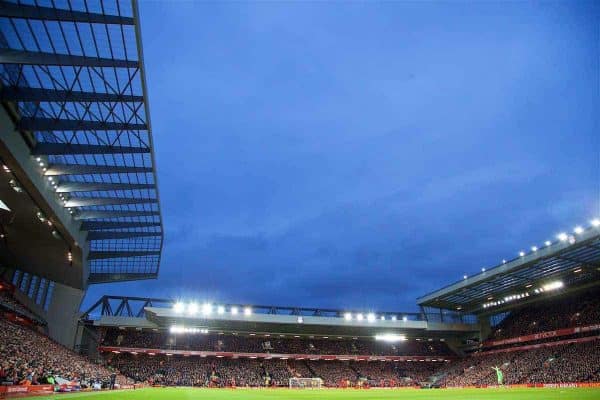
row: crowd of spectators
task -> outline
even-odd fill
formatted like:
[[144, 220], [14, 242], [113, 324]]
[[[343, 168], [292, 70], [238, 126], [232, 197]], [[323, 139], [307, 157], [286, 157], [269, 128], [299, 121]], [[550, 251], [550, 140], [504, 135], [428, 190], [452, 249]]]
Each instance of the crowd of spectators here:
[[497, 376], [494, 367], [500, 368], [503, 373], [503, 384], [551, 383], [600, 381], [600, 341], [596, 340], [590, 342], [568, 344], [521, 351], [476, 355], [449, 363], [435, 373], [440, 379], [439, 384], [450, 386], [473, 386], [497, 384]]
[[106, 346], [115, 346], [160, 349], [176, 349], [183, 350], [241, 352], [250, 353], [309, 354], [334, 355], [378, 355], [443, 356], [452, 354], [444, 342], [436, 341], [418, 341], [414, 340], [392, 344], [365, 339], [311, 338], [295, 338], [266, 335], [247, 336], [210, 334], [172, 334], [166, 331], [119, 329], [114, 328], [105, 332], [102, 344]]
[[414, 385], [428, 377], [434, 369], [433, 363], [408, 362], [400, 363], [373, 361], [350, 362], [346, 361], [323, 361], [268, 359], [263, 360], [243, 358], [195, 357], [136, 354], [110, 354], [107, 360], [108, 364], [136, 381], [154, 384], [196, 386], [288, 386], [290, 378], [321, 378], [325, 386], [356, 385], [360, 381], [368, 381], [370, 385], [401, 386]]
[[596, 324], [600, 323], [600, 289], [595, 289], [584, 294], [551, 300], [535, 305], [529, 305], [514, 311], [499, 324], [489, 339], [494, 340], [504, 339], [536, 333], [571, 327]]
[[[45, 335], [29, 327], [14, 323], [0, 317], [0, 383], [6, 385], [31, 385], [51, 383], [55, 383], [61, 380], [80, 383], [93, 381], [106, 382], [110, 381], [112, 372], [100, 364], [96, 364], [55, 342], [50, 339]], [[121, 375], [116, 376], [117, 383], [126, 383], [126, 378]]]

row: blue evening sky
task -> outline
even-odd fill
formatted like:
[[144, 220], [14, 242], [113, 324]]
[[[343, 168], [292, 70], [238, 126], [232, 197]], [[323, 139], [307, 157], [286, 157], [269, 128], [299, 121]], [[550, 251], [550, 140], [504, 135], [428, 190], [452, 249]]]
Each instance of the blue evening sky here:
[[598, 2], [267, 2], [225, 2], [141, 1], [141, 22], [165, 233], [161, 270], [159, 280], [92, 286], [85, 303], [90, 304], [103, 294], [137, 295], [221, 302], [395, 310], [416, 310], [416, 297], [516, 255], [600, 214], [600, 120], [599, 113], [600, 7]]

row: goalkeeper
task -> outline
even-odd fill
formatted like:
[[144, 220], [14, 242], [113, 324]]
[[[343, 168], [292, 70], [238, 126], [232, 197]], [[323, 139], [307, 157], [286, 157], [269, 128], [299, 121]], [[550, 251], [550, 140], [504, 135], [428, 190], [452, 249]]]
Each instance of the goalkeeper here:
[[497, 377], [498, 386], [499, 385], [503, 385], [503, 374], [502, 370], [498, 367], [497, 366], [495, 367], [491, 367], [496, 371]]

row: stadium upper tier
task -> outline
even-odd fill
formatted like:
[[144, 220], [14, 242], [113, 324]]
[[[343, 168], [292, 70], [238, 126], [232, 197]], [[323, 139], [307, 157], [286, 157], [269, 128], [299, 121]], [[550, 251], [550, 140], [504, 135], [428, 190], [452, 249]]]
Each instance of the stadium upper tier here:
[[[4, 202], [18, 217], [7, 229], [5, 264], [22, 266], [30, 272], [79, 288], [91, 283], [154, 278], [158, 274], [163, 236], [138, 14], [136, 1], [125, 0], [72, 2], [32, 1], [0, 1], [0, 98], [3, 107], [0, 111], [0, 158], [6, 174], [0, 182], [0, 193]], [[41, 260], [39, 252], [31, 252], [30, 249], [46, 249]], [[40, 223], [48, 225], [49, 229], [41, 230]], [[63, 245], [57, 245], [56, 239], [63, 241]]]
[[588, 230], [578, 226], [572, 234], [562, 233], [557, 236], [557, 242], [546, 241], [543, 247], [532, 247], [529, 252], [521, 251], [518, 257], [490, 269], [483, 268], [480, 273], [469, 277], [465, 275], [464, 279], [421, 297], [417, 301], [422, 308], [433, 307], [460, 311], [465, 313], [488, 314], [497, 313], [520, 304], [541, 299], [552, 293], [579, 289], [599, 284], [598, 276], [600, 272], [600, 220], [593, 220]]

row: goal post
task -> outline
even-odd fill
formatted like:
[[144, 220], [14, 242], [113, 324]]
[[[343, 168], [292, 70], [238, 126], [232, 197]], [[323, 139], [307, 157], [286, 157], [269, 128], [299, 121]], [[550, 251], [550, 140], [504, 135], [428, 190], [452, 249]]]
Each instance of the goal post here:
[[322, 389], [323, 380], [320, 378], [299, 378], [293, 377], [289, 379], [289, 389]]

